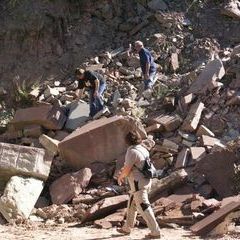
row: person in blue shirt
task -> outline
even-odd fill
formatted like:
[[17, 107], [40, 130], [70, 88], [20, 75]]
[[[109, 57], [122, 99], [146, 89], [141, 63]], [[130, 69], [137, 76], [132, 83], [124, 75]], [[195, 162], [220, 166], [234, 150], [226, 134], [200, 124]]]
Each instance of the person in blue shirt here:
[[151, 90], [156, 80], [156, 76], [157, 68], [153, 58], [149, 50], [146, 49], [141, 41], [136, 41], [134, 46], [136, 51], [138, 52], [140, 59], [140, 64], [142, 71], [144, 79], [144, 90], [148, 90], [149, 89]]

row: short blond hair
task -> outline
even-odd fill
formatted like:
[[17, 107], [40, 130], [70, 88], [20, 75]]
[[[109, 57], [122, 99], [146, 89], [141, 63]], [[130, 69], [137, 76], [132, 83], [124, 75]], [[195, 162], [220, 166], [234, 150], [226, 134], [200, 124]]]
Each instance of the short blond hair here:
[[142, 41], [138, 41], [140, 40], [134, 42], [136, 43], [133, 45], [137, 46], [142, 47], [144, 46]]

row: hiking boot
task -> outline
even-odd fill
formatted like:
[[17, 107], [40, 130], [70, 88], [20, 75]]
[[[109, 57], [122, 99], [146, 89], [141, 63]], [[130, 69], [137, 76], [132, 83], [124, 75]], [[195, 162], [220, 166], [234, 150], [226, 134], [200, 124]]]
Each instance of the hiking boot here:
[[154, 235], [150, 233], [146, 235], [145, 234], [145, 239], [160, 239], [161, 237], [161, 235], [160, 234], [156, 235]]
[[117, 232], [122, 234], [125, 235], [129, 235], [131, 231], [128, 231], [124, 229], [124, 227], [120, 228], [117, 228], [116, 230]]

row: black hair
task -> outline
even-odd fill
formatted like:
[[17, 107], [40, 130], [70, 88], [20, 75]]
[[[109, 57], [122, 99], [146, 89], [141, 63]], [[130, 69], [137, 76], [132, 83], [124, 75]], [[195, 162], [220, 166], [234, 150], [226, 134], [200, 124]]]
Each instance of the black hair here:
[[84, 70], [80, 68], [76, 68], [75, 71], [75, 75], [82, 75], [84, 72]]

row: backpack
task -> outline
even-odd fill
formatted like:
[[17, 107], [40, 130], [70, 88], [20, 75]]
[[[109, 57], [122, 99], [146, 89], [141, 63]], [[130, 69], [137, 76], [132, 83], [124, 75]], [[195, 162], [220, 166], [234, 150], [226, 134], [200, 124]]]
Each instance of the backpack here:
[[143, 169], [138, 168], [135, 164], [134, 166], [143, 174], [145, 178], [153, 179], [154, 178], [160, 179], [166, 176], [168, 168], [166, 167], [160, 170], [157, 170], [154, 166], [149, 157], [145, 157], [143, 153], [138, 149], [137, 148], [133, 148], [140, 152], [144, 157], [145, 158], [143, 167], [141, 168]]

